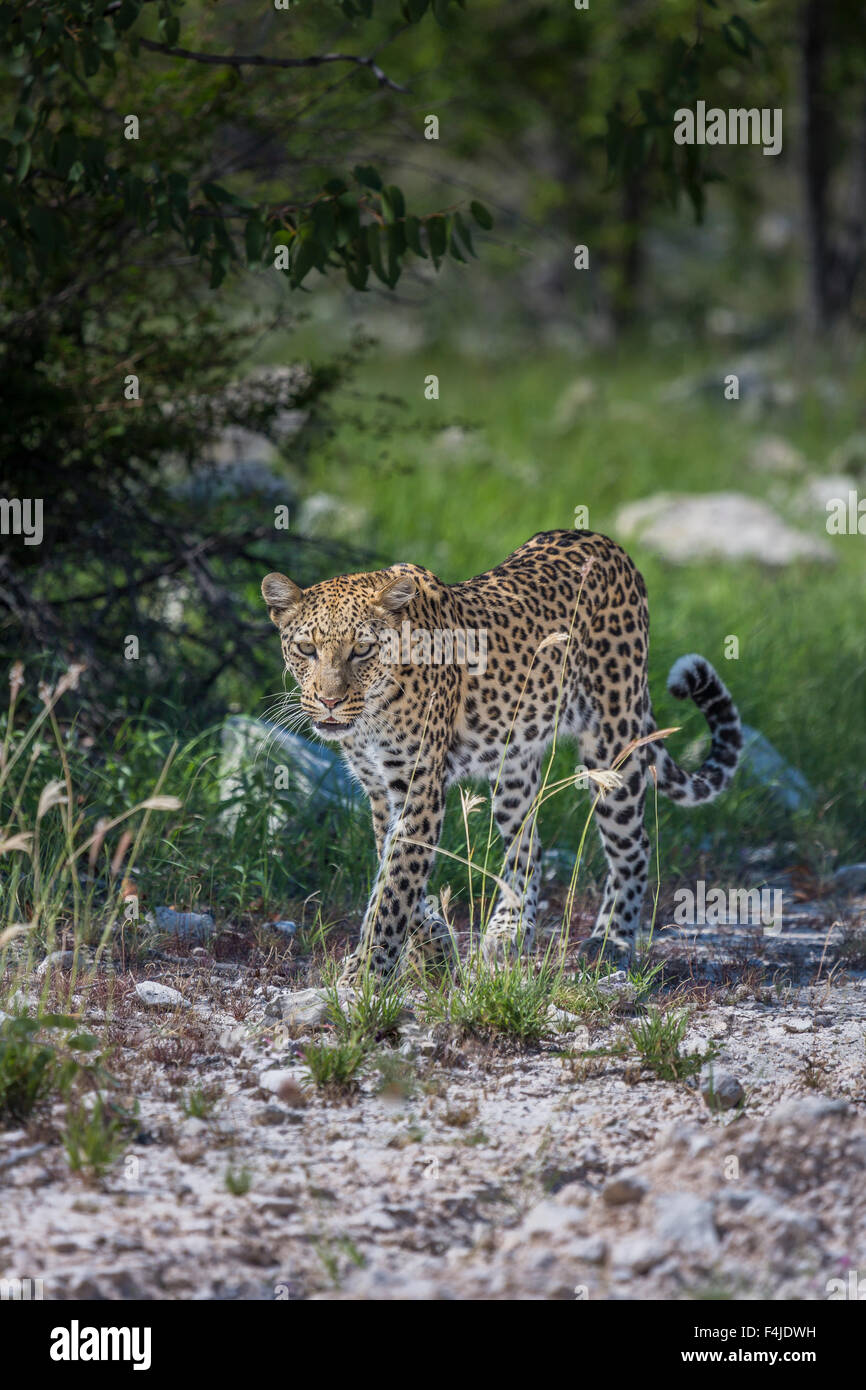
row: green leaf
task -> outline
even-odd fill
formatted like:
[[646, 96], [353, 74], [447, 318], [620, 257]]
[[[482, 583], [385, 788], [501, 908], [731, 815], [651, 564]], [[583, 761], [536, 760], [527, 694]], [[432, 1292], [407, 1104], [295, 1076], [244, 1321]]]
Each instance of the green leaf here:
[[367, 226], [365, 230], [367, 248], [371, 265], [374, 272], [381, 281], [387, 285], [391, 283], [385, 270], [381, 255], [380, 232], [378, 225], [374, 223]]
[[26, 177], [31, 165], [32, 152], [32, 148], [28, 140], [19, 145], [18, 150], [15, 176], [15, 180], [19, 185]]
[[308, 225], [303, 227], [295, 240], [291, 266], [292, 276], [292, 283], [296, 286], [300, 285], [304, 278], [315, 265], [317, 257], [317, 251], [312, 227]]
[[721, 27], [721, 32], [725, 41], [735, 54], [739, 56], [749, 56], [749, 45], [748, 40], [736, 33], [732, 22], [724, 22]]
[[349, 259], [345, 259], [345, 272], [351, 286], [357, 290], [363, 291], [367, 288], [368, 271], [366, 265], [357, 266]]
[[485, 206], [477, 200], [473, 200], [470, 204], [470, 210], [473, 217], [477, 224], [484, 230], [490, 230], [493, 225], [493, 217]]
[[169, 46], [174, 46], [177, 42], [180, 30], [180, 22], [176, 17], [173, 16], [160, 19], [158, 26], [158, 31], [160, 39]]
[[416, 216], [410, 216], [405, 219], [404, 226], [405, 237], [407, 245], [414, 254], [427, 260], [427, 255], [422, 246], [420, 234], [421, 223]]
[[122, 0], [119, 9], [113, 16], [115, 28], [119, 31], [124, 31], [134, 24], [140, 13], [140, 4], [135, 0]]
[[395, 222], [405, 216], [405, 200], [402, 192], [397, 186], [390, 186], [383, 191], [382, 200], [388, 219]]
[[391, 223], [386, 228], [386, 238], [388, 253], [388, 283], [393, 287], [399, 279], [401, 267], [401, 258], [406, 248], [405, 234], [402, 223]]
[[383, 186], [381, 178], [377, 170], [372, 166], [359, 166], [354, 167], [353, 173], [357, 181], [364, 186], [377, 191], [381, 191]]
[[447, 225], [445, 217], [438, 215], [429, 218], [426, 223], [428, 242], [432, 256], [438, 268], [439, 261], [446, 252], [448, 236]]
[[23, 104], [18, 106], [13, 124], [13, 130], [19, 133], [22, 137], [26, 137], [36, 123], [36, 112], [28, 104]]
[[102, 56], [98, 47], [88, 40], [82, 40], [80, 47], [85, 76], [95, 76], [101, 66]]
[[336, 238], [337, 232], [337, 222], [335, 210], [333, 204], [328, 201], [319, 201], [314, 206], [312, 213], [312, 220], [316, 238], [324, 253], [330, 250]]
[[469, 228], [459, 212], [454, 214], [454, 225], [456, 233], [459, 235], [461, 241], [471, 256], [476, 256]]
[[207, 182], [202, 185], [202, 193], [211, 201], [218, 204], [224, 204], [237, 205], [241, 200], [233, 193], [219, 185], [212, 182]]
[[248, 264], [258, 263], [262, 258], [267, 238], [267, 231], [264, 223], [260, 218], [252, 217], [246, 223], [244, 232], [246, 253]]

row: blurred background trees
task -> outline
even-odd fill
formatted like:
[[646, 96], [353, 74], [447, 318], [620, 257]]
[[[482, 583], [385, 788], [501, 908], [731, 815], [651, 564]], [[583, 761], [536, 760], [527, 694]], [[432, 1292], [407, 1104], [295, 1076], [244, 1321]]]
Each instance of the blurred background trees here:
[[[90, 687], [105, 712], [171, 693], [207, 713], [222, 707], [232, 672], [261, 667], [255, 578], [274, 550], [273, 508], [297, 509], [309, 457], [361, 407], [350, 381], [365, 352], [364, 318], [417, 344], [482, 331], [518, 350], [706, 340], [709, 288], [724, 281], [727, 321], [745, 345], [798, 329], [845, 331], [860, 324], [866, 215], [866, 36], [854, 5], [625, 0], [584, 10], [535, 0], [348, 0], [330, 4], [138, 0], [15, 0], [0, 5], [0, 495], [44, 498], [46, 534], [38, 547], [5, 536], [0, 567], [0, 642], [6, 655], [90, 657]], [[702, 98], [709, 105], [784, 108], [784, 150], [776, 159], [752, 149], [674, 145], [673, 112]], [[362, 558], [373, 537], [305, 538], [295, 524], [279, 537], [284, 563], [306, 581]], [[359, 325], [355, 335], [297, 333], [312, 302]], [[120, 653], [131, 632], [147, 652], [147, 681], [131, 680]], [[400, 417], [400, 404], [380, 392], [374, 427], [384, 436]], [[574, 272], [574, 245], [589, 247], [590, 274]]]

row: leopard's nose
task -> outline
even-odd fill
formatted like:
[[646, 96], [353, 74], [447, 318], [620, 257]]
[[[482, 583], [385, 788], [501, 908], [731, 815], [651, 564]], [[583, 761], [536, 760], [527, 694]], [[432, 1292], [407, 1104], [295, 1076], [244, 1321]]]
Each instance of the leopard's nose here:
[[332, 709], [343, 702], [344, 697], [330, 699], [318, 694], [317, 698], [328, 710]]

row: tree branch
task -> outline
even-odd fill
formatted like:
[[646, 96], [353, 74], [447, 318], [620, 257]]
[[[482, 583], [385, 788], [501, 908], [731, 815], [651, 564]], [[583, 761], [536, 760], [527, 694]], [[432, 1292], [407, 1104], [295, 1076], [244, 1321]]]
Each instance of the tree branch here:
[[228, 66], [238, 69], [244, 66], [286, 68], [312, 68], [334, 63], [349, 63], [368, 68], [376, 78], [379, 85], [401, 93], [409, 90], [392, 80], [375, 61], [372, 57], [338, 53], [314, 55], [303, 58], [271, 58], [261, 55], [226, 55], [208, 54], [170, 46], [140, 37], [139, 45], [151, 51], [160, 52], [167, 56], [181, 58], [205, 64]]

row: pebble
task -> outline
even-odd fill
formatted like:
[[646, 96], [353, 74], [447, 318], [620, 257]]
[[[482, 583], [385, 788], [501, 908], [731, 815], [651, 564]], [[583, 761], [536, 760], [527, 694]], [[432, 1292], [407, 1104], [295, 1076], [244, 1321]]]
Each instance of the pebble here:
[[625, 1170], [606, 1182], [602, 1193], [604, 1201], [609, 1205], [623, 1205], [628, 1203], [640, 1201], [648, 1190], [648, 1184], [645, 1179], [634, 1173]]
[[718, 1111], [735, 1109], [743, 1102], [745, 1094], [740, 1080], [731, 1073], [708, 1064], [702, 1070], [700, 1080], [700, 1089], [702, 1097], [710, 1109]]

